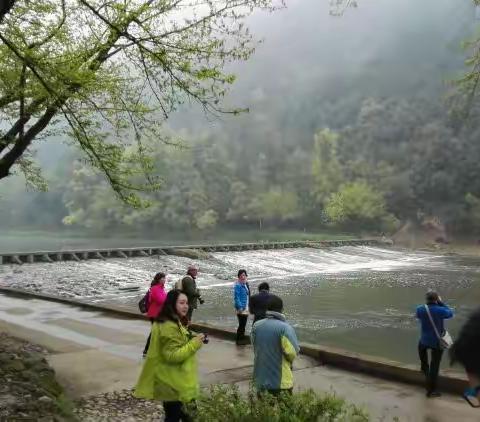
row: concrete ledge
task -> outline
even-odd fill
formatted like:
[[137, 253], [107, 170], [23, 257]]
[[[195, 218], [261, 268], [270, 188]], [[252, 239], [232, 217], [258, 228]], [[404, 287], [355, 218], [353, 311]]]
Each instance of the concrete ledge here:
[[[317, 360], [322, 364], [343, 369], [348, 371], [368, 374], [380, 378], [392, 381], [422, 386], [425, 384], [424, 375], [416, 367], [374, 356], [369, 356], [331, 347], [301, 343], [301, 354], [308, 356]], [[0, 293], [27, 299], [37, 299], [51, 301], [76, 306], [94, 311], [107, 313], [121, 317], [142, 320], [147, 319], [144, 315], [123, 307], [91, 304], [75, 299], [61, 297], [5, 287], [0, 287]], [[440, 377], [439, 382], [440, 388], [444, 391], [459, 394], [467, 387], [467, 378], [457, 373], [443, 373]], [[206, 324], [192, 323], [191, 328], [195, 331], [206, 333], [213, 336], [229, 340], [235, 340], [236, 332], [233, 330]]]
[[[344, 369], [348, 371], [364, 373], [384, 379], [392, 381], [396, 381], [409, 384], [425, 386], [425, 378], [423, 374], [417, 366], [408, 365], [375, 356], [366, 355], [326, 346], [321, 346], [309, 344], [301, 344], [301, 353], [316, 359], [324, 364]], [[467, 379], [455, 373], [441, 375], [439, 379], [439, 386], [444, 391], [454, 393], [462, 393], [467, 386]]]

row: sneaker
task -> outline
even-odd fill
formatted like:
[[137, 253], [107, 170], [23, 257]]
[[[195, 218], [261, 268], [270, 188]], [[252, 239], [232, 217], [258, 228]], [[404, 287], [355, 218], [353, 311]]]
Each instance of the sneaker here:
[[475, 408], [480, 408], [480, 399], [478, 395], [480, 391], [480, 386], [478, 386], [474, 388], [469, 388], [465, 390], [462, 396], [469, 404], [471, 406]]
[[441, 393], [437, 391], [431, 391], [433, 392], [427, 392], [426, 395], [428, 398], [434, 398], [441, 397]]

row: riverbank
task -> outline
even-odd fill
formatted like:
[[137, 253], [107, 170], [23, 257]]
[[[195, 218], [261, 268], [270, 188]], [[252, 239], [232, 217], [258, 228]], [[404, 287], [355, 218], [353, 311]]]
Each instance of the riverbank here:
[[454, 242], [447, 244], [433, 243], [428, 245], [418, 250], [426, 250], [426, 251], [439, 253], [447, 255], [455, 255], [469, 257], [480, 257], [480, 244], [473, 242]]
[[66, 396], [61, 385], [56, 380], [54, 371], [49, 365], [46, 359], [48, 353], [45, 348], [9, 335], [4, 332], [0, 332], [0, 379], [2, 380], [0, 388], [0, 421], [22, 420], [47, 421], [76, 421], [73, 412], [73, 404]]
[[63, 388], [56, 380], [55, 373], [47, 362], [50, 352], [44, 347], [12, 336], [0, 331], [0, 375], [2, 382], [0, 389], [0, 421], [12, 421], [20, 420], [50, 422], [157, 422], [163, 421], [163, 408], [161, 404], [133, 397], [131, 390], [126, 389], [118, 391], [88, 395], [73, 401], [64, 392]]
[[347, 233], [339, 233], [327, 231], [315, 232], [292, 230], [254, 230], [250, 229], [240, 230], [225, 230], [212, 233], [207, 236], [198, 236], [174, 233], [161, 233], [140, 237], [132, 234], [128, 235], [117, 234], [113, 236], [71, 231], [65, 230], [58, 231], [26, 230], [12, 230], [0, 229], [0, 253], [17, 252], [23, 252], [35, 250], [92, 249], [111, 248], [119, 248], [174, 245], [201, 243], [236, 243], [266, 241], [273, 242], [300, 241], [311, 240], [315, 241], [326, 240], [347, 240], [360, 237], [358, 235]]

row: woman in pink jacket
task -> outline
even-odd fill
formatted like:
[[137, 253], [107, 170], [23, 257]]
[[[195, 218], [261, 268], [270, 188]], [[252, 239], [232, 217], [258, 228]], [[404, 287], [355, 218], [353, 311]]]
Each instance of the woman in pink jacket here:
[[[166, 275], [163, 273], [157, 273], [151, 283], [151, 286], [149, 290], [149, 294], [147, 310], [147, 314], [152, 324], [162, 310], [167, 296], [165, 288]], [[150, 344], [151, 334], [149, 334], [143, 353], [144, 358], [146, 356]]]

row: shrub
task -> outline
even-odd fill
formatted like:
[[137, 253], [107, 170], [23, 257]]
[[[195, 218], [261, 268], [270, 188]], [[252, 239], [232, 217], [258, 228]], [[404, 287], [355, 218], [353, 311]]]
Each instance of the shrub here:
[[339, 191], [331, 195], [324, 210], [327, 217], [331, 224], [341, 227], [360, 228], [374, 228], [389, 231], [394, 231], [397, 226], [398, 222], [394, 216], [387, 212], [384, 198], [382, 194], [366, 183], [361, 181], [348, 184], [341, 187]]
[[196, 422], [266, 422], [364, 422], [369, 420], [367, 413], [355, 406], [349, 405], [342, 399], [332, 394], [319, 395], [312, 390], [307, 390], [302, 392], [290, 394], [284, 393], [277, 397], [266, 393], [259, 395], [252, 388], [247, 395], [242, 395], [236, 386], [218, 386], [213, 386], [189, 409]]

